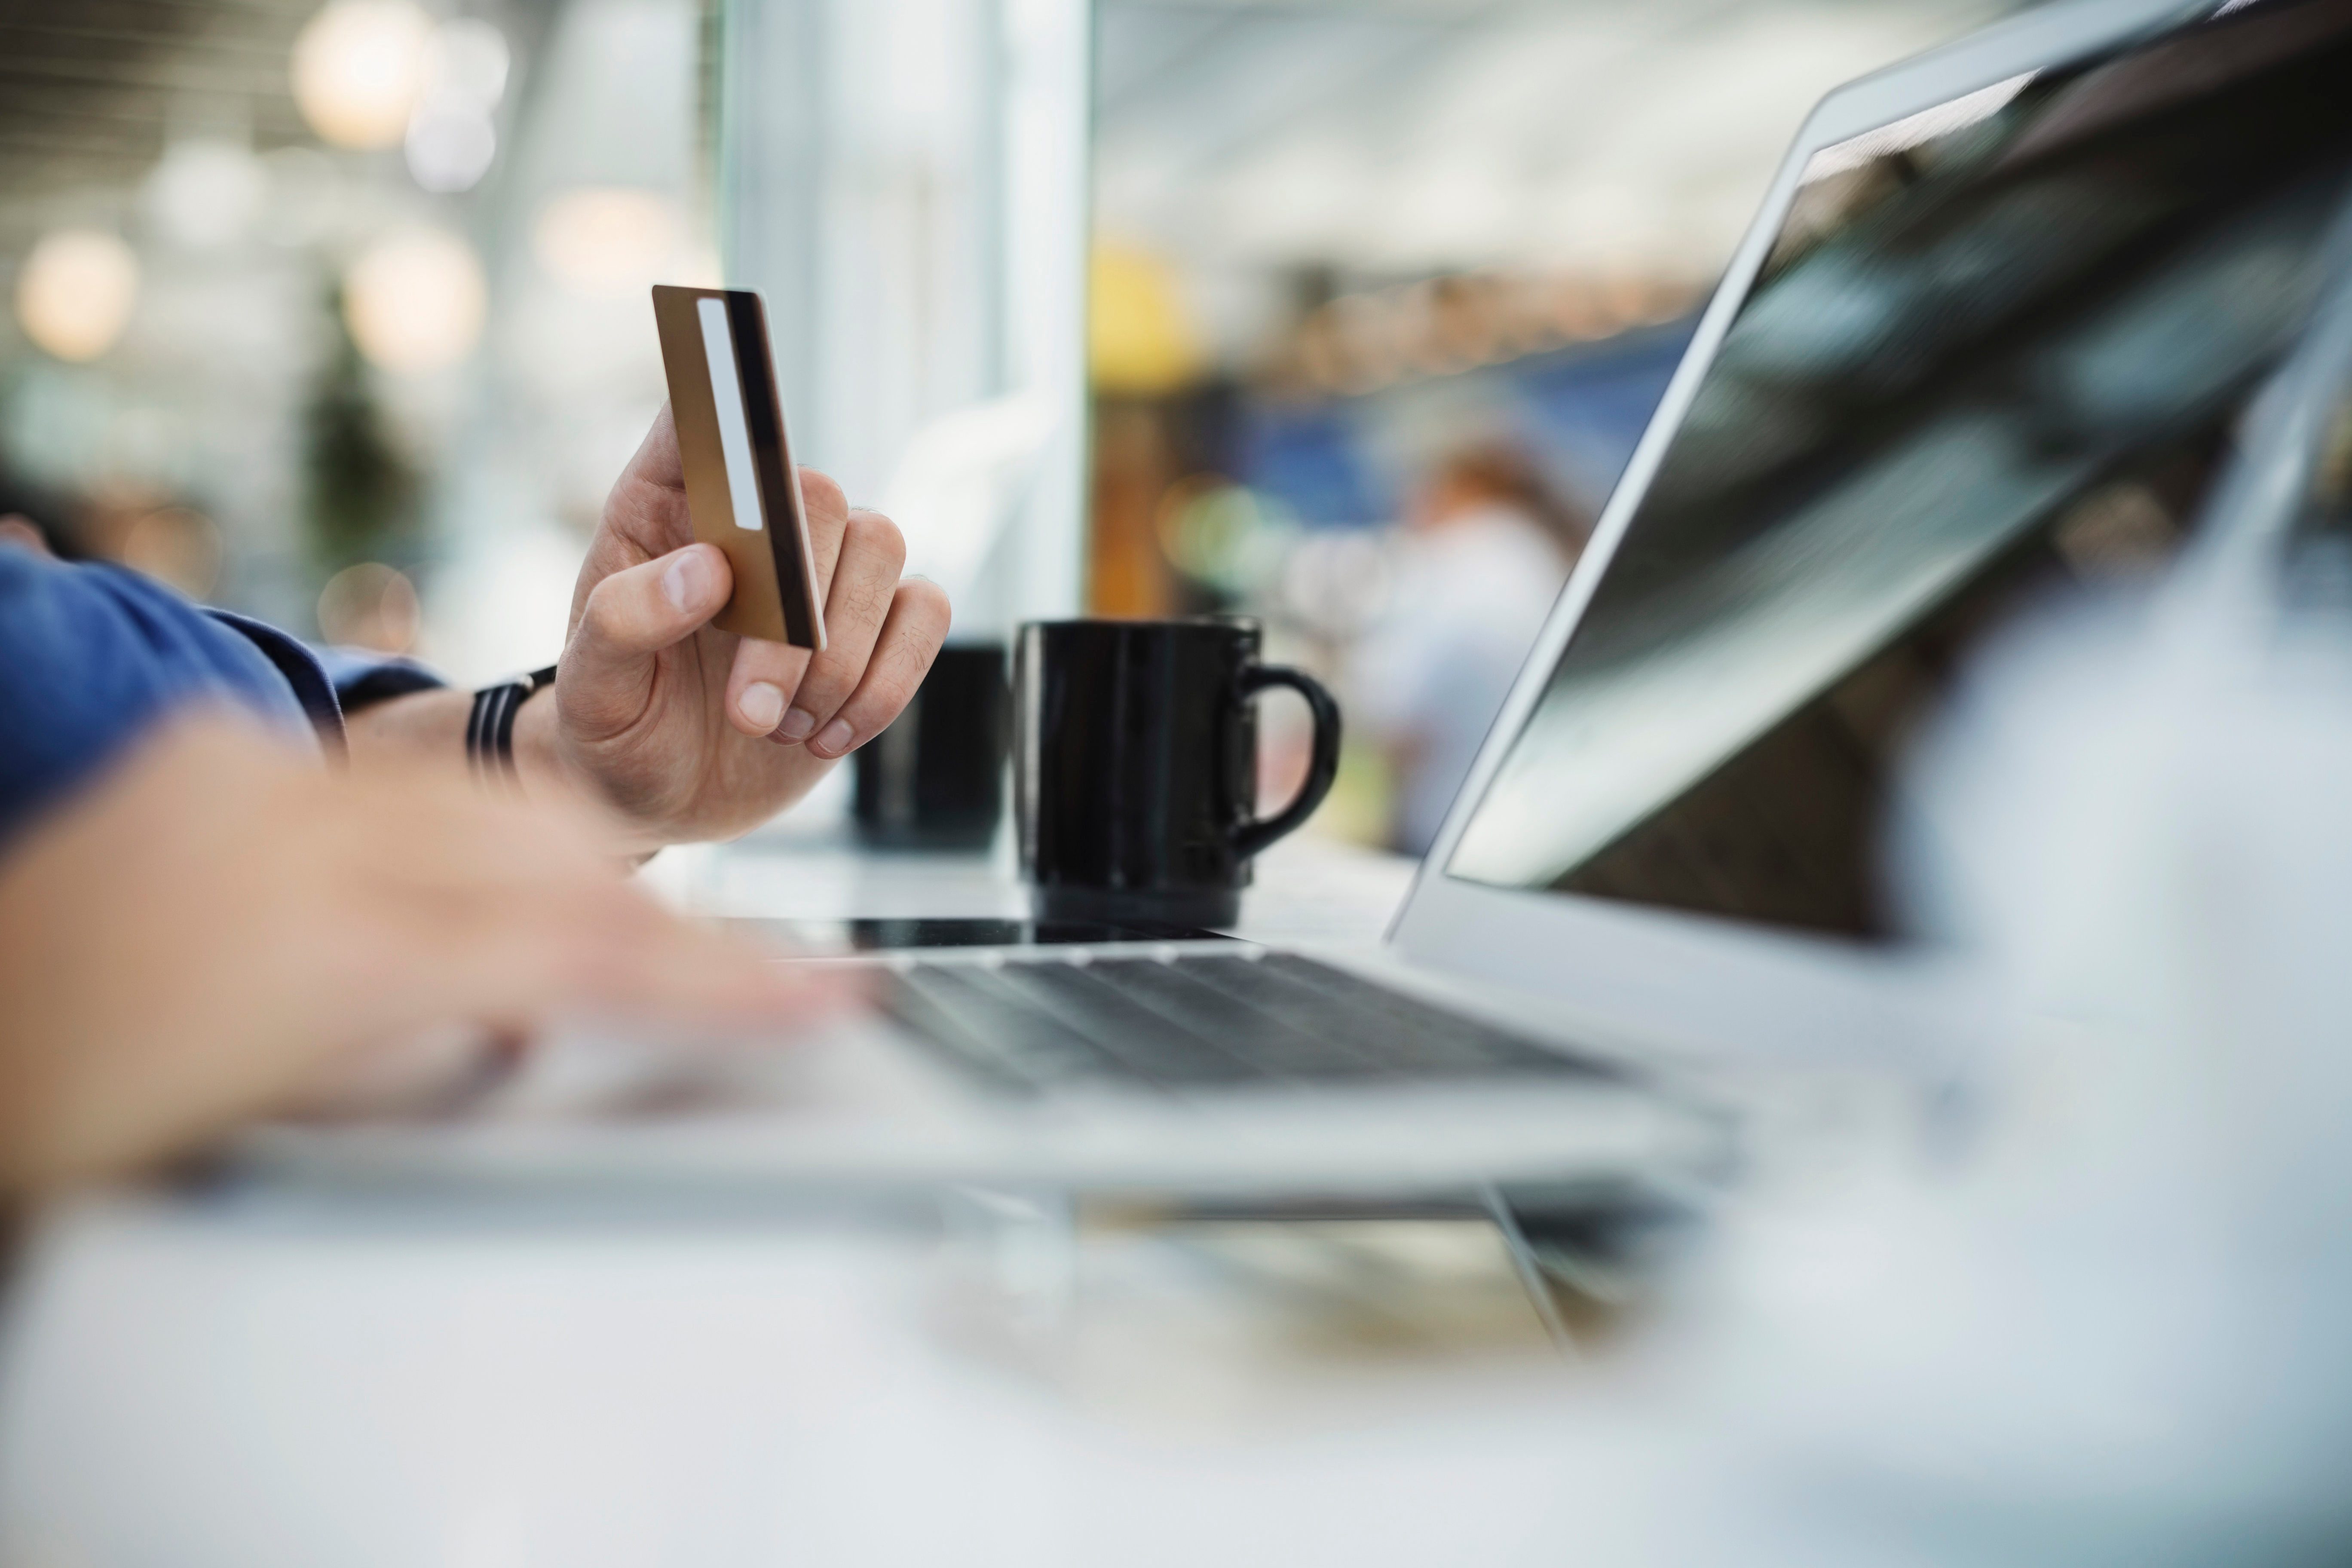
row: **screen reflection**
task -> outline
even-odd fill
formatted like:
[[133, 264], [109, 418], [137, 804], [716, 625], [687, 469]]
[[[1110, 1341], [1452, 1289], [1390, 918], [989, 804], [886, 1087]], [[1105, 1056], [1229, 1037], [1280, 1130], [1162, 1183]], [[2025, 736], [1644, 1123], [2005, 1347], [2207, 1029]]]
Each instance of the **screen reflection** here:
[[2306, 320], [2320, 281], [2319, 254], [2352, 165], [2352, 0], [2250, 6], [2083, 65], [1999, 82], [1813, 155], [1773, 246], [1568, 647], [1448, 862], [1450, 874], [1490, 884], [1585, 893], [1857, 936], [1890, 935], [1873, 850], [1892, 758], [1970, 646], [2024, 603], [2076, 583], [2143, 572], [2169, 554], [2222, 458], [2237, 412]]

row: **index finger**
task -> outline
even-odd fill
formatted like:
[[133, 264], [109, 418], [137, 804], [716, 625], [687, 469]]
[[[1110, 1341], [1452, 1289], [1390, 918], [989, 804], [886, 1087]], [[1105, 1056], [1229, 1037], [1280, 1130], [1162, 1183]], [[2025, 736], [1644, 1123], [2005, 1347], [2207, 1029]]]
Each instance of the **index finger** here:
[[611, 574], [664, 555], [695, 541], [677, 439], [671, 407], [665, 402], [638, 448], [608, 493], [599, 528], [574, 593], [572, 620], [575, 627], [591, 587]]
[[822, 471], [803, 466], [797, 468], [815, 571], [818, 603], [826, 602], [842, 548], [851, 510], [841, 485]]
[[622, 474], [623, 483], [635, 482], [683, 493], [685, 483], [682, 458], [671, 405], [665, 400], [646, 435]]

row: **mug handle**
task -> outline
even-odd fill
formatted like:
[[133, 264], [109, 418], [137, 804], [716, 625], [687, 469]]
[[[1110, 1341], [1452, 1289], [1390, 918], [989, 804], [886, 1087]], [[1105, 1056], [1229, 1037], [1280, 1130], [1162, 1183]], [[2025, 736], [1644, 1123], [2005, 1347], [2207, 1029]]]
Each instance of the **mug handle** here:
[[1288, 688], [1306, 699], [1313, 719], [1313, 740], [1310, 763], [1304, 784], [1291, 803], [1274, 816], [1243, 823], [1233, 830], [1232, 840], [1235, 854], [1246, 860], [1303, 824], [1323, 802], [1335, 782], [1339, 767], [1341, 736], [1340, 712], [1337, 701], [1321, 684], [1301, 670], [1286, 667], [1254, 665], [1242, 669], [1236, 685], [1239, 699], [1244, 703], [1267, 688]]

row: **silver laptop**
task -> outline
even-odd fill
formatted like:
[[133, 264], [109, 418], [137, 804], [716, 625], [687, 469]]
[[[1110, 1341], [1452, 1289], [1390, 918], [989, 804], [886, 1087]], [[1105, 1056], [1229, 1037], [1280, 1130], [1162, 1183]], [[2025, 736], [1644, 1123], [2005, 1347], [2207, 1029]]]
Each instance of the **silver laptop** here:
[[1880, 828], [1905, 742], [1974, 647], [2030, 605], [2161, 563], [2198, 516], [2249, 398], [2302, 334], [2321, 285], [2320, 251], [2352, 163], [2352, 0], [2084, 0], [2036, 11], [1832, 93], [1799, 135], [1381, 951], [1320, 954], [1224, 942], [950, 950], [868, 960], [877, 1015], [791, 1047], [667, 1058], [627, 1041], [572, 1040], [455, 1110], [402, 1124], [262, 1130], [243, 1151], [257, 1164], [356, 1180], [1003, 1184], [1274, 1197], [1413, 1198], [1499, 1183], [1672, 1184], [1704, 1180], [1737, 1149], [1743, 1079], [1824, 1056], [1896, 1065], [1925, 1059], [1945, 997], [1906, 927]]

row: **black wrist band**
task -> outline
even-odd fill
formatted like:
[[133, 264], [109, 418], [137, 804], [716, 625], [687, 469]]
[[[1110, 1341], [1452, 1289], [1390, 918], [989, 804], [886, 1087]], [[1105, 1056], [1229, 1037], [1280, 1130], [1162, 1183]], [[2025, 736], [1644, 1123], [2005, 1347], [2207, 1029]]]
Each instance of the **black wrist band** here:
[[493, 793], [513, 793], [519, 789], [519, 779], [513, 757], [513, 729], [520, 706], [533, 694], [554, 682], [558, 667], [550, 666], [509, 682], [478, 690], [474, 695], [466, 733], [466, 751], [469, 772], [478, 786]]

